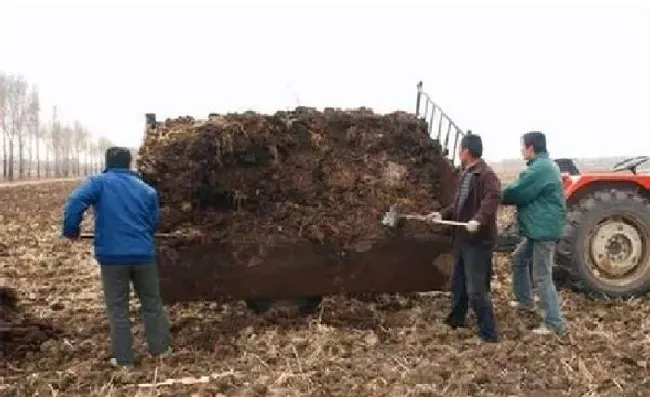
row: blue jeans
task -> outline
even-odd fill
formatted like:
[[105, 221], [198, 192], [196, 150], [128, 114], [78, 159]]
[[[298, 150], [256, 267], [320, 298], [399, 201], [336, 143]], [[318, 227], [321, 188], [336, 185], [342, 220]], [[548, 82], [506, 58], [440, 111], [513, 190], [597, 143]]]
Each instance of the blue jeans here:
[[485, 341], [496, 342], [498, 338], [490, 292], [490, 285], [492, 273], [493, 242], [463, 242], [455, 243], [454, 251], [455, 263], [451, 282], [452, 304], [451, 310], [445, 322], [455, 328], [464, 326], [469, 306], [471, 306], [476, 316], [478, 327], [478, 336]]
[[538, 291], [542, 308], [545, 314], [545, 324], [548, 329], [558, 332], [564, 331], [565, 326], [560, 308], [558, 292], [553, 282], [552, 271], [556, 243], [552, 241], [536, 241], [524, 238], [513, 253], [513, 259], [512, 263], [513, 273], [512, 285], [515, 298], [520, 304], [530, 307], [534, 306], [530, 265], [532, 265], [532, 272]]

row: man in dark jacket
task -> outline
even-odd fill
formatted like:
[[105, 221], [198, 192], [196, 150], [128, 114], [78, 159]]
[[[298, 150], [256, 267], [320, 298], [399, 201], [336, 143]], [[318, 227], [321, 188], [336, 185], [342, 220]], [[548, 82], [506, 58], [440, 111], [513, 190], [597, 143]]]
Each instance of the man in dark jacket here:
[[481, 136], [470, 134], [461, 139], [459, 154], [463, 169], [453, 204], [438, 213], [432, 213], [428, 217], [468, 222], [466, 229], [455, 229], [453, 233], [453, 248], [455, 263], [451, 284], [452, 302], [451, 311], [445, 322], [454, 328], [465, 326], [468, 305], [470, 304], [476, 316], [479, 328], [478, 335], [482, 342], [496, 342], [498, 338], [490, 293], [490, 286], [492, 271], [492, 261], [495, 239], [497, 232], [496, 215], [500, 199], [500, 182], [494, 171], [481, 159], [483, 150]]
[[155, 356], [160, 356], [169, 350], [169, 325], [167, 316], [161, 302], [157, 269], [155, 262], [155, 233], [159, 216], [157, 192], [141, 180], [136, 173], [130, 170], [131, 154], [127, 148], [112, 147], [106, 151], [106, 168], [102, 174], [89, 177], [86, 182], [73, 191], [64, 207], [63, 228], [62, 235], [73, 240], [79, 238], [82, 216], [91, 205], [94, 210], [94, 252], [100, 267], [105, 301], [110, 324], [113, 357], [111, 361], [114, 365], [126, 367], [134, 363], [129, 316], [129, 294], [131, 281], [139, 298], [149, 352]]
[[560, 239], [565, 223], [566, 205], [559, 167], [548, 155], [545, 134], [535, 131], [522, 135], [522, 156], [526, 161], [527, 167], [520, 174], [517, 180], [506, 187], [501, 195], [503, 204], [516, 205], [519, 231], [523, 239], [513, 254], [513, 292], [516, 300], [511, 302], [511, 306], [534, 311], [534, 302], [531, 289], [531, 265], [540, 298], [540, 302], [545, 313], [545, 323], [533, 331], [538, 334], [560, 333], [566, 329], [560, 308], [559, 297], [552, 278], [552, 269], [556, 242]]

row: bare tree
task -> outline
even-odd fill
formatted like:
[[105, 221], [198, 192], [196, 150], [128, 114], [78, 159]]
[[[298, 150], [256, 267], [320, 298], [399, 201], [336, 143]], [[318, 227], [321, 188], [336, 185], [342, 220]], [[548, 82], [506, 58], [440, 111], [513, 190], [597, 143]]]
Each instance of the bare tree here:
[[62, 128], [60, 123], [58, 119], [58, 111], [56, 105], [53, 109], [53, 112], [50, 130], [49, 129], [50, 135], [48, 145], [50, 149], [52, 156], [52, 164], [53, 172], [52, 172], [55, 177], [61, 177], [61, 150], [63, 139], [62, 132]]
[[83, 175], [88, 177], [89, 173], [89, 162], [92, 161], [91, 152], [92, 139], [90, 135], [87, 130], [84, 130], [84, 134], [85, 138], [82, 150], [84, 156], [83, 165]]
[[92, 140], [89, 144], [88, 151], [89, 149], [89, 155], [91, 160], [91, 164], [90, 168], [91, 173], [97, 173], [99, 168], [98, 162], [100, 157], [99, 156], [99, 148], [98, 143], [96, 140]]
[[92, 163], [93, 155], [92, 151], [93, 145], [93, 139], [91, 135], [88, 130], [84, 129], [84, 137], [85, 137], [83, 146], [82, 151], [84, 155], [84, 171], [83, 169], [84, 176], [88, 176], [92, 169]]
[[10, 127], [9, 142], [9, 161], [8, 180], [14, 180], [14, 169], [15, 157], [14, 149], [16, 142], [18, 143], [19, 155], [19, 175], [23, 177], [23, 162], [24, 136], [23, 132], [25, 107], [24, 107], [27, 90], [27, 84], [23, 78], [19, 76], [9, 78], [8, 97], [8, 106]]
[[3, 178], [6, 179], [8, 175], [8, 150], [7, 146], [8, 140], [8, 135], [6, 118], [8, 86], [8, 80], [5, 74], [0, 72], [0, 132], [2, 133], [3, 149]]
[[66, 124], [62, 129], [62, 147], [61, 147], [63, 158], [65, 162], [64, 175], [66, 177], [72, 176], [74, 171], [72, 166], [73, 162], [74, 154], [74, 132], [73, 128]]
[[75, 151], [76, 157], [76, 175], [81, 177], [81, 170], [82, 152], [84, 148], [87, 139], [86, 132], [83, 127], [79, 121], [75, 121], [73, 125], [73, 146]]
[[113, 145], [111, 141], [107, 138], [103, 136], [99, 137], [97, 146], [98, 152], [99, 161], [101, 165], [100, 169], [104, 169], [105, 167], [104, 155], [107, 149], [108, 149]]
[[25, 177], [25, 148], [27, 140], [27, 136], [25, 126], [27, 118], [27, 96], [28, 84], [20, 75], [15, 82], [16, 86], [15, 91], [16, 95], [15, 100], [16, 101], [13, 125], [18, 146], [18, 169], [19, 178], [22, 179]]
[[[45, 151], [44, 168], [44, 175], [46, 179], [50, 176], [51, 162], [50, 164], [51, 156], [50, 158], [51, 148], [51, 134], [50, 136], [51, 128], [46, 124], [41, 124], [39, 128], [38, 139], [42, 142]], [[40, 179], [41, 173], [40, 174], [41, 167], [41, 160], [38, 154], [38, 145], [37, 148], [37, 175]]]
[[[41, 121], [40, 116], [41, 105], [37, 86], [29, 84], [22, 76], [7, 74], [0, 71], [0, 133], [2, 137], [2, 177], [12, 181], [15, 177], [15, 169], [17, 164], [19, 177], [32, 176], [35, 168], [36, 177], [40, 178], [44, 170], [45, 177], [78, 176], [90, 174], [94, 170], [98, 172], [104, 150], [112, 144], [105, 138], [93, 139], [80, 122], [76, 121], [71, 125], [63, 125], [59, 119], [57, 107], [53, 107], [51, 121]], [[43, 149], [45, 153], [45, 159], [41, 159]]]
[[40, 118], [39, 120], [40, 104], [37, 87], [33, 86], [29, 96], [27, 116], [27, 123], [29, 142], [29, 151], [28, 174], [31, 176], [34, 163], [33, 152], [34, 147], [36, 152], [37, 173], [37, 177], [40, 177], [40, 160], [39, 156], [40, 138]]

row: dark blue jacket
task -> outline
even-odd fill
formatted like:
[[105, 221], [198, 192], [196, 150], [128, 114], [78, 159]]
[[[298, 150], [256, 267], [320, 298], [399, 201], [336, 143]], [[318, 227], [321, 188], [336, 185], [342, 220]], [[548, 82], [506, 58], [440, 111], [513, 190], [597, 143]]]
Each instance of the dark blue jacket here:
[[79, 236], [83, 213], [92, 205], [95, 217], [94, 234], [94, 243], [95, 257], [101, 265], [120, 264], [144, 264], [151, 263], [155, 256], [155, 232], [159, 219], [158, 199], [156, 190], [141, 180], [137, 173], [127, 169], [115, 169], [106, 169], [102, 174], [89, 177], [86, 182], [73, 191], [64, 207], [63, 226], [63, 236], [73, 238]]

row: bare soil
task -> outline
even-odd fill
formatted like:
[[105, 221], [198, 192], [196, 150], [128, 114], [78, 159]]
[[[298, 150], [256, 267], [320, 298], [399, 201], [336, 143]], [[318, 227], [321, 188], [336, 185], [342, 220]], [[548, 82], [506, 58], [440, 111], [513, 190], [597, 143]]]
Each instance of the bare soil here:
[[[497, 318], [503, 340], [497, 344], [476, 345], [473, 328], [453, 331], [442, 323], [450, 304], [447, 293], [414, 294], [407, 296], [383, 296], [364, 302], [336, 297], [327, 298], [320, 313], [300, 319], [291, 308], [279, 307], [264, 315], [253, 315], [240, 303], [218, 305], [207, 302], [168, 307], [173, 326], [174, 352], [161, 361], [146, 356], [135, 299], [132, 306], [136, 347], [141, 358], [136, 368], [128, 373], [110, 368], [108, 330], [98, 276], [90, 242], [72, 243], [59, 238], [61, 207], [74, 182], [53, 184], [39, 184], [0, 189], [0, 284], [18, 290], [18, 313], [22, 320], [47, 326], [50, 330], [20, 347], [3, 338], [2, 347], [7, 354], [0, 363], [0, 396], [10, 396], [398, 396], [650, 396], [650, 305], [647, 300], [593, 301], [571, 291], [561, 290], [562, 307], [570, 329], [565, 337], [535, 336], [528, 331], [540, 323], [540, 317], [521, 314], [507, 306], [511, 295], [507, 257], [497, 257], [493, 293]], [[165, 382], [154, 387], [142, 384]]]
[[0, 180], [0, 188], [14, 187], [18, 186], [40, 184], [56, 183], [74, 181], [82, 179], [78, 177], [71, 177], [69, 178], [62, 178], [40, 179], [30, 179], [22, 180], [8, 181]]

